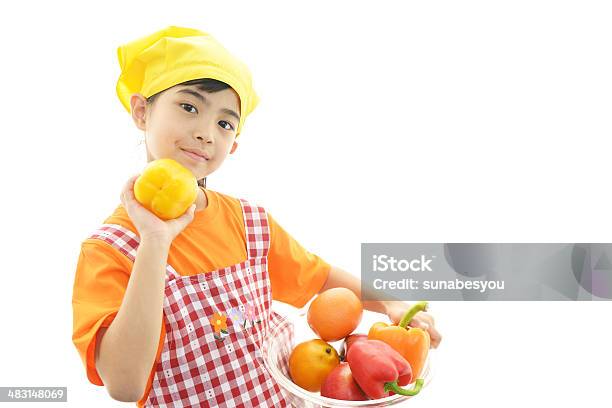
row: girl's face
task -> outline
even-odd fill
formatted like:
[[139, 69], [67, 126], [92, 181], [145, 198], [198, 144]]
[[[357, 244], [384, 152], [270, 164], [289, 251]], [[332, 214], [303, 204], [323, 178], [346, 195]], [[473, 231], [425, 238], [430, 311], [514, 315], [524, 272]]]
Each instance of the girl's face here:
[[235, 151], [237, 147], [235, 139], [240, 113], [239, 98], [233, 89], [229, 88], [213, 93], [198, 90], [195, 86], [174, 86], [158, 95], [152, 105], [147, 106], [145, 98], [138, 93], [131, 96], [132, 115], [137, 127], [145, 132], [148, 161], [163, 158], [173, 159], [192, 171], [198, 180], [204, 178], [219, 168], [227, 156]]

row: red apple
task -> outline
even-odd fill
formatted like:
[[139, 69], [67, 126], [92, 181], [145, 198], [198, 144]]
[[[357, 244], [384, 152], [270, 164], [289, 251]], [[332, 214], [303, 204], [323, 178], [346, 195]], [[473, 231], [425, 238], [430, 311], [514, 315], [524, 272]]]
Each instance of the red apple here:
[[342, 362], [328, 374], [321, 388], [321, 395], [325, 397], [341, 400], [361, 401], [368, 400], [367, 396], [362, 391], [354, 380], [348, 363]]

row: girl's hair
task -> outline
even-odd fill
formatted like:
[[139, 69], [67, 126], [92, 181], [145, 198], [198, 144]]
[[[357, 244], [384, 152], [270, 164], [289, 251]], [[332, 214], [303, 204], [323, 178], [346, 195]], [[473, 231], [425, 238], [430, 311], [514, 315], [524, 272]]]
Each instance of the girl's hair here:
[[[209, 78], [203, 78], [199, 79], [191, 80], [175, 85], [177, 86], [195, 85], [197, 89], [210, 93], [221, 91], [230, 87], [231, 86], [221, 81]], [[146, 99], [147, 104], [152, 105], [157, 97], [159, 95], [165, 91], [165, 90], [152, 95]], [[206, 178], [198, 180], [198, 185], [202, 187], [206, 188]]]

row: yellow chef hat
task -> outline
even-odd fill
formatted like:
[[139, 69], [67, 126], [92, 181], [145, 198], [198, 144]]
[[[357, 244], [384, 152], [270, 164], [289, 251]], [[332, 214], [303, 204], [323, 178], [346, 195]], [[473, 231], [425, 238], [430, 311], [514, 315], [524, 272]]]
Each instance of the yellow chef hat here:
[[253, 88], [251, 74], [247, 66], [232, 55], [214, 38], [209, 34], [196, 29], [174, 26], [169, 27], [119, 46], [117, 50], [121, 73], [116, 86], [118, 96], [125, 109], [130, 112], [130, 96], [137, 92], [147, 98], [159, 92], [186, 81], [203, 78], [215, 79], [226, 83], [234, 89], [240, 98], [240, 119], [237, 130], [237, 136], [241, 131], [245, 118], [252, 112], [259, 102], [259, 98]]

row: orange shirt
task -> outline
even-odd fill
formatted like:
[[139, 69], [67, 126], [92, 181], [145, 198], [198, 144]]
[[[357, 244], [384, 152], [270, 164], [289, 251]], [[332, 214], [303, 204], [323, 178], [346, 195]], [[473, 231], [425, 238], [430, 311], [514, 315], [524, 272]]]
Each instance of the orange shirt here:
[[[100, 327], [109, 327], [120, 307], [128, 282], [133, 264], [127, 257], [103, 241], [95, 239], [86, 239], [82, 244], [75, 277], [72, 302], [73, 308], [73, 341], [84, 364], [89, 382], [98, 385], [104, 385], [96, 370], [94, 357], [96, 335]], [[194, 219], [173, 241], [168, 256], [168, 263], [180, 274], [186, 276], [207, 272], [247, 260], [245, 229], [241, 205], [238, 199], [207, 189], [208, 206], [203, 210], [196, 212]], [[299, 307], [307, 303], [324, 285], [331, 266], [319, 257], [307, 251], [280, 226], [268, 213], [270, 233], [270, 249], [268, 255], [268, 269], [273, 299]], [[138, 234], [124, 208], [120, 205], [104, 223], [121, 225]], [[138, 405], [144, 405], [150, 390], [156, 367], [155, 363], [150, 374], [145, 392]], [[162, 322], [156, 363], [159, 359], [165, 336], [165, 330]]]

